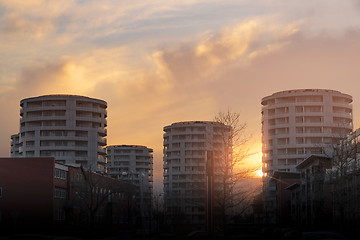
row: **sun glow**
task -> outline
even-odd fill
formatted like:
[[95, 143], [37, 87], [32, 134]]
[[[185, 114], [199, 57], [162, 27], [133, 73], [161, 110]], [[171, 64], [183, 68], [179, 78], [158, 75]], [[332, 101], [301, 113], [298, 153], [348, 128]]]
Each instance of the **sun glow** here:
[[260, 177], [259, 178], [263, 177], [263, 173], [261, 169], [257, 170], [255, 173], [256, 177]]

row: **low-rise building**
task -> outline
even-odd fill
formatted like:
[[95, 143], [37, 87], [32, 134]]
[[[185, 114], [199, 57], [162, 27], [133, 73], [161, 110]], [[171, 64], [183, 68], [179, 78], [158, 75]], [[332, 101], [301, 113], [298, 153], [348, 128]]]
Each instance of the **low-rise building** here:
[[289, 225], [291, 218], [291, 193], [285, 189], [288, 186], [299, 182], [299, 177], [300, 177], [299, 173], [289, 172], [285, 172], [275, 171], [270, 180], [270, 184], [271, 188], [267, 193], [272, 193], [272, 196], [268, 196], [267, 199], [272, 199], [271, 204], [267, 203], [266, 215], [267, 223], [271, 223], [271, 224], [275, 223], [281, 225]]
[[355, 235], [360, 236], [359, 226], [360, 218], [360, 143], [360, 129], [357, 130], [348, 135], [348, 136], [345, 140], [341, 141], [336, 150], [336, 152], [332, 160], [332, 165], [331, 169], [327, 169], [325, 183], [328, 187], [328, 194], [331, 200], [331, 208], [332, 224], [334, 229], [342, 229]]
[[11, 229], [22, 230], [41, 230], [57, 228], [78, 228], [98, 226], [133, 226], [134, 222], [135, 195], [136, 187], [131, 184], [108, 177], [94, 172], [86, 171], [81, 166], [73, 166], [57, 164], [54, 158], [0, 158], [0, 226], [7, 230]]
[[301, 209], [300, 216], [296, 217], [301, 225], [311, 228], [325, 227], [330, 222], [328, 221], [331, 217], [331, 209], [329, 205], [331, 199], [328, 194], [329, 192], [328, 186], [324, 184], [325, 182], [326, 170], [331, 168], [332, 163], [331, 158], [322, 156], [311, 155], [295, 167], [300, 173], [300, 183], [297, 190], [294, 187], [293, 191], [300, 191], [298, 194], [299, 199], [293, 199], [301, 205], [296, 207]]

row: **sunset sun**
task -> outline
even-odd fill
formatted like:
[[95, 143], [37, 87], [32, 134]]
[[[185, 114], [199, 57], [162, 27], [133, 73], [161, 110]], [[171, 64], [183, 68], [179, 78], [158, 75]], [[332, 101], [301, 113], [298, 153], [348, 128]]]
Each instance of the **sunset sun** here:
[[257, 170], [255, 173], [256, 177], [262, 178], [261, 177], [263, 176], [263, 173], [261, 169]]

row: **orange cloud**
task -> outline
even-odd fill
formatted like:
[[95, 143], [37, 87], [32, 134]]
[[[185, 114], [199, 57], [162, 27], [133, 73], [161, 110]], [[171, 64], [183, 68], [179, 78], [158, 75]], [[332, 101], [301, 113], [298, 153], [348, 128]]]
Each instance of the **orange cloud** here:
[[176, 121], [197, 120], [212, 120], [214, 115], [221, 107], [222, 103], [217, 100], [219, 96], [214, 95], [209, 84], [222, 81], [222, 75], [231, 68], [253, 60], [254, 57], [267, 55], [282, 48], [284, 42], [288, 41], [288, 37], [297, 32], [296, 24], [281, 25], [271, 24], [263, 19], [253, 19], [230, 27], [226, 27], [215, 33], [206, 35], [192, 43], [188, 43], [155, 51], [150, 57], [139, 62], [131, 53], [130, 49], [125, 47], [101, 48], [85, 52], [75, 53], [70, 56], [63, 56], [56, 60], [45, 64], [32, 64], [23, 70], [17, 84], [17, 89], [27, 89], [17, 93], [18, 101], [22, 98], [44, 94], [59, 93], [80, 94], [103, 99], [108, 102], [109, 129], [108, 144], [142, 144], [154, 148], [158, 178], [161, 174], [162, 144], [162, 127]]
[[207, 34], [196, 43], [185, 43], [175, 48], [165, 49], [157, 52], [153, 55], [162, 74], [168, 77], [184, 83], [190, 81], [211, 80], [213, 75], [220, 71], [229, 67], [229, 65], [236, 64], [240, 62], [246, 64], [252, 59], [258, 56], [262, 56], [281, 49], [289, 42], [289, 38], [299, 31], [300, 21], [287, 24], [282, 24], [275, 21], [273, 17], [265, 17], [251, 19], [231, 27], [226, 27], [214, 34]]
[[0, 1], [0, 2], [6, 9], [5, 14], [0, 18], [2, 23], [0, 30], [3, 36], [12, 40], [19, 38], [33, 39], [38, 40], [43, 39], [53, 33], [56, 27], [55, 20], [70, 7], [73, 1], [62, 2], [41, 0], [34, 0], [24, 1], [14, 0], [12, 1]]

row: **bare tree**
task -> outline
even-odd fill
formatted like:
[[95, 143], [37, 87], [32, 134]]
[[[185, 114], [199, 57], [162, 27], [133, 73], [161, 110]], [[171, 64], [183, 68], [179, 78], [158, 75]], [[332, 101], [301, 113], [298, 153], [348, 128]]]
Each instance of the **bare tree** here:
[[334, 227], [341, 227], [343, 230], [347, 228], [347, 230], [356, 231], [358, 235], [358, 225], [360, 221], [359, 202], [360, 192], [359, 194], [360, 183], [359, 179], [360, 173], [360, 163], [358, 160], [360, 153], [360, 146], [359, 142], [360, 136], [360, 131], [356, 130], [345, 139], [341, 141], [336, 147], [333, 154], [333, 165], [331, 170], [327, 172], [327, 178], [330, 185], [330, 199], [332, 199], [332, 207], [333, 223]]
[[[106, 222], [107, 224], [112, 223], [112, 220], [126, 215], [128, 219], [128, 223], [130, 223], [129, 217], [133, 214], [135, 195], [135, 187], [131, 185], [103, 175], [89, 171], [85, 171], [81, 166], [81, 175], [77, 190], [76, 199], [79, 201], [81, 208], [86, 215], [87, 221], [90, 227], [94, 227], [96, 223], [102, 223], [106, 220], [111, 222]], [[120, 208], [125, 210], [125, 207], [120, 205], [125, 203], [127, 201], [127, 213], [119, 212]], [[119, 203], [116, 209], [112, 209], [114, 203]], [[104, 214], [111, 214], [108, 216], [104, 216]]]
[[243, 180], [252, 176], [259, 167], [251, 168], [244, 168], [244, 160], [252, 154], [249, 143], [251, 136], [246, 133], [247, 124], [240, 121], [240, 114], [236, 112], [232, 112], [229, 110], [225, 112], [219, 112], [215, 119], [215, 121], [230, 127], [228, 132], [221, 132], [222, 141], [221, 150], [214, 153], [216, 170], [215, 173], [215, 202], [218, 212], [221, 216], [222, 221], [222, 225], [226, 226], [230, 216], [242, 214], [250, 207], [251, 201], [254, 195], [254, 189], [245, 188], [242, 184]]

